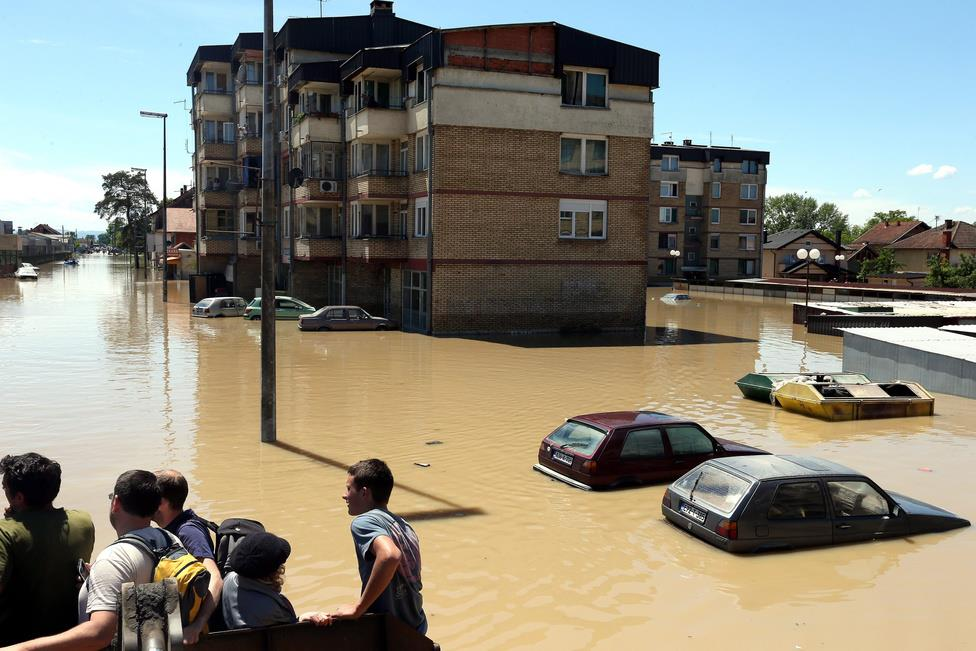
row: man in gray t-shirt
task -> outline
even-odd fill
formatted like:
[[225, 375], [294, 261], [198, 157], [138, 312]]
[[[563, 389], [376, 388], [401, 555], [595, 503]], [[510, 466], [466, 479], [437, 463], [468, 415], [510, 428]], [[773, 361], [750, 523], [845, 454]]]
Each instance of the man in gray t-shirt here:
[[386, 464], [379, 459], [369, 459], [355, 464], [349, 468], [344, 496], [349, 514], [355, 516], [351, 527], [362, 584], [361, 596], [356, 603], [340, 607], [334, 613], [312, 613], [301, 617], [320, 625], [326, 625], [337, 619], [355, 619], [366, 613], [391, 613], [423, 634], [427, 632], [427, 620], [423, 609], [420, 553], [417, 535], [407, 522], [389, 511], [387, 505], [393, 486], [393, 476]]

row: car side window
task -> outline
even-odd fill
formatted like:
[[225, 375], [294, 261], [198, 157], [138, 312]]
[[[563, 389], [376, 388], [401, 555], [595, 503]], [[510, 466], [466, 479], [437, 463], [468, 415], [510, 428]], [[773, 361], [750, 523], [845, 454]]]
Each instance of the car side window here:
[[345, 318], [345, 310], [337, 309], [333, 309], [328, 312], [327, 318], [332, 319], [341, 319]]
[[837, 516], [842, 517], [876, 516], [887, 515], [890, 511], [888, 503], [884, 496], [868, 483], [863, 481], [828, 481], [827, 485], [834, 511]]
[[826, 519], [826, 505], [822, 491], [818, 482], [812, 481], [804, 482], [785, 483], [778, 486], [767, 514], [767, 520], [814, 519]]
[[621, 458], [662, 458], [666, 455], [662, 435], [659, 429], [644, 429], [642, 430], [633, 430], [627, 433], [620, 455]]
[[672, 453], [676, 456], [706, 454], [714, 452], [714, 445], [711, 439], [701, 430], [694, 426], [684, 425], [684, 426], [667, 427], [667, 433], [672, 449]]
[[280, 309], [291, 309], [298, 308], [296, 304], [290, 301], [277, 301], [276, 305]]
[[363, 319], [367, 318], [366, 314], [363, 310], [359, 309], [360, 310], [350, 310], [350, 318], [357, 319]]

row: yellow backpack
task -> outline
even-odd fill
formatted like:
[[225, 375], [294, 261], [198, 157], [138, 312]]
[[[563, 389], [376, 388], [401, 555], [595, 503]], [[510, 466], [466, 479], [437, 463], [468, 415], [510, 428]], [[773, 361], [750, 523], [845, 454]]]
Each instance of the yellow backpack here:
[[210, 573], [202, 563], [187, 551], [178, 538], [166, 530], [155, 528], [144, 528], [121, 536], [116, 542], [122, 542], [134, 545], [153, 558], [155, 565], [153, 576], [153, 582], [160, 582], [166, 578], [172, 578], [176, 580], [180, 597], [181, 617], [184, 626], [194, 621], [207, 595], [210, 581]]

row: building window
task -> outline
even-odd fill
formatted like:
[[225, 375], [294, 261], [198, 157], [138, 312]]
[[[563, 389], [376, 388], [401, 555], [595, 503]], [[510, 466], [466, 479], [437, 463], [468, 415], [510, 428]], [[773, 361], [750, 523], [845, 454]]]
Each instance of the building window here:
[[416, 135], [415, 152], [415, 171], [424, 171], [428, 169], [429, 163], [429, 136], [426, 134]]
[[226, 191], [226, 185], [230, 178], [230, 168], [226, 167], [212, 166], [205, 166], [205, 184], [204, 189], [208, 191]]
[[339, 169], [338, 165], [342, 145], [338, 143], [309, 141], [302, 145], [300, 152], [301, 165], [307, 179], [337, 179]]
[[416, 77], [416, 103], [419, 104], [426, 101], [427, 93], [427, 73], [421, 66], [417, 66]]
[[697, 226], [690, 225], [692, 226], [688, 226], [688, 235], [693, 236], [698, 235], [698, 231]]
[[208, 234], [213, 233], [222, 233], [227, 234], [236, 233], [236, 229], [230, 211], [226, 210], [208, 210], [207, 228]]
[[204, 92], [215, 93], [227, 93], [227, 75], [224, 73], [219, 73], [211, 71], [204, 72]]
[[575, 200], [561, 199], [559, 207], [559, 237], [566, 239], [606, 239], [607, 202], [594, 200]]
[[659, 233], [658, 246], [659, 249], [673, 250], [677, 248], [677, 233]]
[[258, 211], [254, 210], [241, 210], [240, 215], [239, 229], [242, 237], [247, 236], [256, 237], [258, 233], [257, 225], [258, 223]]
[[353, 89], [356, 104], [355, 105], [357, 111], [367, 108], [402, 108], [402, 99], [400, 95], [400, 88], [399, 81], [382, 81], [370, 79], [365, 79], [355, 82]]
[[250, 138], [262, 137], [263, 133], [263, 112], [245, 112], [244, 127], [245, 133], [245, 137]]
[[738, 235], [738, 246], [739, 250], [754, 251], [756, 248], [756, 235]]
[[753, 200], [757, 199], [758, 195], [758, 184], [741, 184], [740, 189], [740, 199]]
[[352, 175], [377, 175], [384, 176], [389, 175], [390, 167], [390, 146], [386, 143], [357, 143], [352, 145], [351, 151], [352, 159]]
[[429, 230], [429, 198], [420, 198], [416, 200], [415, 208], [414, 231], [414, 237], [427, 237]]
[[300, 95], [300, 112], [311, 114], [328, 114], [332, 113], [332, 96], [328, 94], [313, 92], [307, 92]]
[[712, 172], [722, 172], [722, 161], [719, 157], [712, 160]]
[[686, 253], [686, 258], [689, 263], [692, 263], [697, 261], [697, 252], [693, 251], [690, 251]]
[[750, 276], [755, 275], [755, 260], [751, 259], [739, 259], [738, 262], [738, 271], [739, 275], [746, 276]]
[[659, 223], [677, 223], [678, 215], [678, 208], [674, 207], [659, 207]]
[[562, 78], [562, 104], [570, 106], [607, 107], [607, 75], [603, 73], [573, 70], [564, 70]]
[[605, 175], [607, 171], [607, 141], [602, 139], [562, 137], [561, 141], [560, 154], [560, 171], [564, 173], [588, 175]]
[[667, 274], [676, 274], [676, 263], [674, 258], [668, 258], [663, 260], [663, 263], [661, 267], [662, 273]]
[[428, 287], [428, 274], [424, 271], [406, 271], [403, 276], [402, 323], [402, 329], [409, 331], [425, 331], [427, 327], [428, 314], [427, 309]]
[[709, 234], [709, 249], [716, 250], [720, 248], [720, 234]]
[[757, 209], [739, 209], [739, 221], [740, 225], [755, 225], [757, 222]]
[[720, 208], [710, 208], [710, 224], [720, 224], [720, 218], [721, 212]]
[[678, 182], [661, 182], [660, 195], [662, 197], [678, 197]]
[[323, 206], [321, 207], [304, 207], [301, 228], [301, 236], [307, 238], [330, 238], [339, 236], [339, 208], [331, 206]]
[[663, 155], [662, 158], [661, 167], [662, 171], [666, 171], [671, 172], [679, 170], [679, 157], [675, 155]]
[[404, 140], [400, 142], [399, 159], [399, 170], [404, 173], [407, 173], [409, 171], [408, 154], [408, 142]]
[[225, 122], [206, 120], [203, 123], [203, 142], [207, 144], [213, 143], [220, 144], [229, 144], [234, 142], [236, 129], [234, 122]]
[[260, 84], [262, 81], [262, 63], [254, 61], [252, 62], [246, 62], [243, 67], [244, 73], [244, 83], [249, 84]]
[[721, 182], [711, 182], [711, 197], [715, 199], [721, 198]]
[[353, 204], [352, 237], [385, 237], [391, 235], [390, 206], [386, 204]]
[[743, 160], [741, 164], [741, 172], [749, 174], [758, 174], [758, 162], [754, 160]]
[[712, 276], [717, 276], [719, 273], [719, 259], [715, 258], [709, 258], [708, 263], [708, 274]]

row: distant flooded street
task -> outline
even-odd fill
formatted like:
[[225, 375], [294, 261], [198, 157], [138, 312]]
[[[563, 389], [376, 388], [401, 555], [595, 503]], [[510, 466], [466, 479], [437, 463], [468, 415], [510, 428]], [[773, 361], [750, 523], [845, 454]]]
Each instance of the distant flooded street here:
[[278, 321], [278, 447], [259, 443], [259, 321], [191, 319], [185, 283], [171, 284], [169, 305], [160, 302], [161, 285], [128, 268], [122, 257], [89, 256], [77, 268], [43, 264], [37, 283], [0, 278], [0, 361], [4, 378], [0, 455], [36, 450], [61, 462], [65, 478], [58, 504], [91, 511], [97, 530], [96, 552], [113, 540], [105, 495], [122, 469], [182, 469], [191, 484], [190, 507], [212, 519], [255, 517], [293, 545], [284, 591], [299, 612], [349, 603], [360, 587], [345, 507], [340, 497], [348, 464], [375, 455], [389, 462], [397, 482], [390, 508], [412, 520], [421, 540], [429, 636], [447, 649], [573, 649], [702, 648], [801, 649], [970, 648], [976, 544], [974, 529], [857, 545], [748, 557], [727, 555], [670, 526], [660, 514], [663, 486], [599, 493], [581, 492], [532, 471], [540, 440], [567, 417], [586, 412], [644, 408], [690, 416], [716, 435], [777, 452], [826, 456], [866, 473], [883, 486], [976, 519], [976, 473], [972, 472], [976, 401], [938, 394], [935, 417], [826, 423], [742, 399], [733, 381], [751, 369], [840, 371], [842, 339], [811, 335], [792, 323], [789, 302], [695, 297], [688, 305], [666, 305], [656, 300], [666, 290], [649, 290], [646, 338], [572, 340], [544, 337], [492, 340], [429, 337], [398, 332], [301, 333], [294, 322]]

